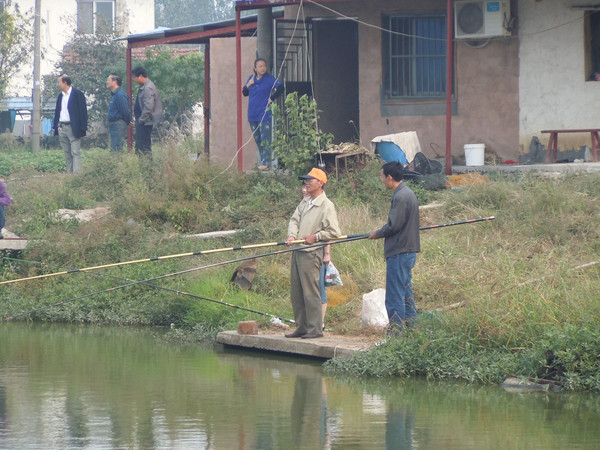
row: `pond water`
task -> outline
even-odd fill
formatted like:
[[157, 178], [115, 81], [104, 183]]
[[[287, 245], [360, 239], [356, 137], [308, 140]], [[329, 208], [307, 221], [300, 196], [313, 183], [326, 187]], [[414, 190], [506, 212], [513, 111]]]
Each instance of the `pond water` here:
[[485, 387], [414, 379], [398, 380], [342, 380], [325, 376], [319, 361], [193, 345], [173, 345], [156, 338], [157, 330], [9, 323], [0, 325], [0, 448], [117, 448], [312, 449], [328, 448], [449, 449], [514, 448], [533, 449], [600, 448], [600, 396], [596, 394], [511, 394], [498, 387]]

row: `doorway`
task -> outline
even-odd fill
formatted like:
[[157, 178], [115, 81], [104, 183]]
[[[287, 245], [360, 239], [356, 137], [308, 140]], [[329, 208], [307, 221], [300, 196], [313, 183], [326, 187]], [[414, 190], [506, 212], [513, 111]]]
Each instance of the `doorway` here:
[[358, 74], [358, 27], [356, 22], [349, 20], [336, 20], [321, 19], [313, 21], [314, 94], [320, 111], [319, 128], [323, 131], [334, 135], [334, 143], [359, 141], [359, 97]]

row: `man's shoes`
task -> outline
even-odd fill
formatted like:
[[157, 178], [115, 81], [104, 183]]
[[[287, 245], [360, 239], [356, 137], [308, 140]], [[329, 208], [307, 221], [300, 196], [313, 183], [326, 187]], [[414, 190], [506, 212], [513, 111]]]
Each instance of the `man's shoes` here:
[[306, 334], [300, 337], [303, 339], [310, 339], [319, 338], [323, 337], [323, 334]]
[[283, 335], [287, 338], [300, 338], [305, 336], [303, 333], [299, 332], [297, 330], [291, 333]]

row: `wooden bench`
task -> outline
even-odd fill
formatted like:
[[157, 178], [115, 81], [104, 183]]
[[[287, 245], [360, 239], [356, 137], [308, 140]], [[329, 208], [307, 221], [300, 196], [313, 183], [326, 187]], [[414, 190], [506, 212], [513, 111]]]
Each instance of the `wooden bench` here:
[[594, 161], [598, 161], [598, 153], [600, 150], [600, 136], [599, 138], [600, 129], [563, 129], [559, 130], [542, 130], [541, 133], [549, 133], [550, 137], [548, 143], [547, 158], [549, 162], [556, 162], [558, 149], [557, 142], [559, 132], [560, 133], [590, 133], [591, 138]]

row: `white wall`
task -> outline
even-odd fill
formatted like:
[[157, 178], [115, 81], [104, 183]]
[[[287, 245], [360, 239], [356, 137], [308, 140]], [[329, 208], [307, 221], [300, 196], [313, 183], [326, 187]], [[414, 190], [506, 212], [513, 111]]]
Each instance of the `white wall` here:
[[[520, 64], [519, 90], [520, 106], [520, 132], [519, 143], [524, 152], [528, 151], [531, 138], [537, 135], [545, 146], [548, 141], [548, 135], [539, 132], [545, 129], [564, 129], [598, 128], [600, 124], [596, 114], [598, 102], [600, 98], [600, 82], [586, 80], [585, 61], [584, 10], [569, 7], [573, 3], [568, 0], [549, 0], [535, 1], [519, 1], [518, 21], [520, 44], [519, 54]], [[567, 134], [559, 135], [559, 147], [566, 149], [590, 144], [590, 138], [589, 134]]]
[[[52, 72], [65, 44], [71, 39], [76, 26], [77, 0], [41, 0], [41, 17], [42, 21], [41, 36], [41, 42], [43, 57], [41, 64], [41, 72], [43, 76]], [[117, 5], [117, 23], [122, 25], [118, 32], [123, 36], [150, 31], [154, 28], [155, 19], [154, 14], [154, 0], [118, 0]], [[8, 87], [7, 96], [30, 96], [32, 87], [33, 59], [30, 64], [21, 71], [21, 75], [12, 80]], [[18, 5], [22, 13], [34, 9], [35, 0], [16, 0], [12, 3]], [[33, 19], [30, 24], [33, 28]]]

